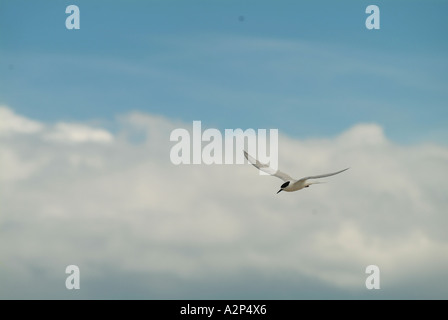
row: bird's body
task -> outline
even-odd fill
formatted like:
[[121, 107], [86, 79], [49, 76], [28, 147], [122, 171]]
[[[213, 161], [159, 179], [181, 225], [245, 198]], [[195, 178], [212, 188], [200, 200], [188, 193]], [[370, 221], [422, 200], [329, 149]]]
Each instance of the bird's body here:
[[321, 178], [335, 175], [340, 173], [349, 169], [349, 168], [344, 169], [336, 172], [325, 174], [305, 177], [298, 180], [293, 178], [287, 174], [282, 172], [279, 170], [276, 171], [265, 164], [261, 163], [257, 160], [252, 157], [245, 151], [243, 152], [247, 160], [253, 165], [260, 170], [277, 177], [283, 180], [285, 182], [281, 186], [280, 190], [276, 193], [283, 191], [291, 192], [299, 190], [308, 187], [312, 184], [323, 183], [316, 181], [309, 181], [307, 180]]
[[309, 187], [310, 183], [307, 184], [307, 182], [302, 180], [293, 180], [285, 182], [281, 187], [281, 190], [284, 191], [290, 192], [297, 191], [306, 187]]

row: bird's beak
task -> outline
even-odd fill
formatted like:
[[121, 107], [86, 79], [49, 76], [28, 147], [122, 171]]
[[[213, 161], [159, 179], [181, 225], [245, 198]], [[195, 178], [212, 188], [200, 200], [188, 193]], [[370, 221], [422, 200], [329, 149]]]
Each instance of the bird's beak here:
[[284, 189], [280, 189], [277, 193], [277, 194], [283, 190]]

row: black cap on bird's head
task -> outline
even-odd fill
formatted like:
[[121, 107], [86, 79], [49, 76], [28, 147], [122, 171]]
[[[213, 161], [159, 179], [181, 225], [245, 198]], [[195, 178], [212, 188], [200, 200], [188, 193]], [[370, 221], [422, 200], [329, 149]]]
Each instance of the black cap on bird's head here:
[[290, 184], [290, 181], [288, 181], [286, 182], [281, 185], [281, 189], [276, 193], [278, 194], [280, 192]]

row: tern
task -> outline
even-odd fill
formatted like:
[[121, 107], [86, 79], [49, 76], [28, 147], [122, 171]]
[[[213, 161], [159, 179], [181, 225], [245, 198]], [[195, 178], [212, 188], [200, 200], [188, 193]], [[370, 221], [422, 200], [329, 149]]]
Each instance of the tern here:
[[343, 172], [349, 169], [349, 168], [344, 169], [336, 172], [318, 175], [305, 177], [297, 180], [293, 178], [287, 174], [279, 170], [275, 170], [270, 167], [266, 164], [260, 162], [251, 156], [244, 150], [244, 154], [247, 160], [254, 166], [260, 170], [269, 174], [277, 177], [283, 180], [284, 182], [281, 186], [277, 194], [282, 191], [292, 192], [303, 189], [308, 187], [312, 184], [323, 183], [317, 181], [311, 182], [307, 181], [310, 179], [314, 179], [332, 176]]

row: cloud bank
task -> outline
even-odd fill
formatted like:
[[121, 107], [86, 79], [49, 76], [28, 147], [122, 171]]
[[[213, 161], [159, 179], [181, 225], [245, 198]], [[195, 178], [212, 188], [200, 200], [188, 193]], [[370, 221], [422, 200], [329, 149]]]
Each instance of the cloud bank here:
[[[373, 123], [361, 123], [327, 139], [298, 139], [279, 134], [279, 168], [297, 178], [351, 167], [348, 172], [321, 180], [328, 182], [293, 193], [276, 193], [282, 181], [274, 177], [262, 176], [251, 165], [173, 165], [170, 161], [170, 132], [176, 128], [191, 128], [191, 124], [149, 114], [133, 112], [116, 117], [116, 132], [83, 123], [43, 123], [17, 114], [9, 107], [0, 108], [0, 228], [2, 236], [0, 274], [0, 298], [75, 298], [208, 299], [405, 298], [448, 298], [448, 273], [447, 196], [448, 148], [434, 144], [398, 145], [388, 139], [380, 125]], [[81, 271], [81, 290], [69, 291], [65, 288], [65, 266], [77, 264]], [[367, 290], [365, 268], [373, 263], [381, 270], [381, 290]]]

